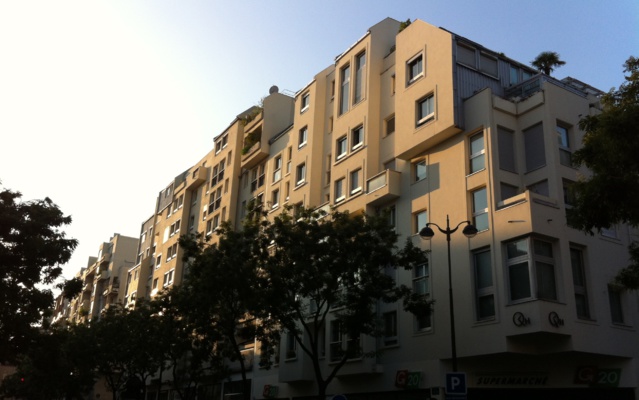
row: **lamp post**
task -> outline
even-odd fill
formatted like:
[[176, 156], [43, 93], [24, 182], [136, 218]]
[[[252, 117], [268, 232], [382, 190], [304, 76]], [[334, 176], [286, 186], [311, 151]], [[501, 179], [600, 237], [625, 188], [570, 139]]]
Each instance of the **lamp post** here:
[[446, 225], [446, 229], [443, 229], [438, 225], [434, 223], [427, 223], [425, 227], [420, 230], [419, 234], [422, 239], [430, 240], [434, 235], [434, 231], [430, 226], [432, 225], [437, 227], [440, 232], [446, 235], [448, 256], [449, 298], [451, 343], [453, 370], [453, 372], [457, 372], [457, 356], [456, 347], [455, 326], [453, 300], [451, 257], [450, 237], [462, 224], [466, 224], [462, 232], [466, 237], [471, 238], [477, 234], [478, 230], [470, 221], [461, 221], [455, 228], [451, 229], [449, 222], [449, 217], [447, 214]]

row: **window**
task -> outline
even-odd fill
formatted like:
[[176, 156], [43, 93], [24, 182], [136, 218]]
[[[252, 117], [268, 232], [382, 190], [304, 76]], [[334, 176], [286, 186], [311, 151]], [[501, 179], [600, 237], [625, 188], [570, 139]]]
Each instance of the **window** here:
[[606, 228], [601, 228], [601, 235], [608, 238], [617, 239], [617, 237], [618, 239], [616, 226], [612, 225], [610, 227]]
[[[526, 238], [506, 244], [506, 252], [508, 273], [509, 277], [510, 297], [510, 301], [517, 301], [529, 299], [536, 299], [557, 300], [556, 286], [555, 281], [555, 272], [552, 243], [536, 239]], [[531, 255], [530, 249], [531, 244], [533, 250]]]
[[336, 148], [336, 160], [338, 160], [346, 156], [347, 152], [347, 138], [348, 137], [344, 136], [337, 139]]
[[265, 177], [265, 164], [261, 164], [261, 165], [257, 167], [251, 171], [251, 191], [254, 191], [264, 185]]
[[166, 287], [172, 285], [174, 277], [174, 269], [171, 269], [171, 270], [165, 273], [163, 279], [163, 287]]
[[427, 171], [426, 160], [422, 160], [417, 162], [414, 165], [414, 171], [415, 181], [419, 181], [427, 178]]
[[160, 267], [161, 264], [162, 254], [159, 254], [156, 258], [156, 262], [155, 267], [156, 269]]
[[[413, 293], [427, 297], [430, 297], [430, 272], [428, 262], [415, 267], [413, 270]], [[430, 314], [425, 316], [415, 317], [415, 330], [418, 332], [427, 330], [432, 327], [432, 320]]]
[[414, 233], [418, 234], [420, 230], [424, 228], [426, 225], [428, 221], [427, 220], [427, 211], [425, 211], [427, 210], [421, 211], [414, 214]]
[[574, 182], [563, 178], [562, 182], [562, 186], [564, 202], [565, 206], [570, 207], [574, 204], [575, 198], [574, 200], [574, 195], [571, 187], [574, 183]]
[[407, 63], [407, 85], [409, 85], [419, 78], [423, 76], [423, 54], [419, 54], [411, 59]]
[[216, 210], [221, 206], [222, 194], [223, 187], [218, 187], [214, 192], [210, 194], [209, 198], [209, 202], [208, 213], [210, 214]]
[[516, 186], [508, 184], [501, 182], [500, 185], [501, 197], [501, 201], [503, 201], [509, 198], [516, 196], [519, 192], [519, 188]]
[[292, 153], [292, 147], [289, 147], [288, 149], [287, 162], [286, 172], [287, 174], [291, 172]]
[[473, 210], [473, 224], [477, 229], [479, 231], [487, 230], [489, 227], [488, 208], [486, 187], [472, 192]]
[[296, 169], [296, 185], [300, 185], [304, 183], [305, 181], [306, 170], [306, 166], [305, 163], [301, 163], [303, 164], [298, 165]]
[[384, 346], [392, 346], [398, 344], [397, 323], [397, 313], [398, 312], [394, 311], [383, 313], [384, 332], [383, 337], [383, 342]]
[[558, 142], [560, 154], [560, 164], [567, 166], [572, 166], [572, 154], [570, 148], [569, 132], [567, 128], [557, 124], [556, 129]]
[[420, 126], [434, 119], [434, 95], [431, 94], [417, 101], [417, 111], [416, 126]]
[[485, 169], [485, 157], [484, 138], [483, 133], [479, 133], [470, 137], [470, 173], [472, 173]]
[[476, 316], [477, 320], [483, 320], [495, 317], [495, 306], [491, 259], [491, 254], [490, 249], [473, 253], [474, 269]]
[[354, 150], [362, 146], [364, 142], [364, 130], [362, 125], [360, 125], [352, 130], [351, 135], [351, 149]]
[[208, 235], [212, 234], [213, 227], [212, 226], [212, 220], [208, 220], [206, 224], [206, 234]]
[[279, 189], [275, 189], [272, 193], [271, 200], [273, 210], [279, 206], [280, 195], [280, 191]]
[[609, 285], [608, 288], [609, 306], [610, 304], [611, 319], [613, 324], [624, 324], [624, 315], [622, 299], [621, 295], [621, 291], [617, 288]]
[[222, 160], [219, 164], [213, 167], [212, 175], [211, 180], [211, 187], [215, 186], [217, 183], [221, 183], [224, 177], [225, 160]]
[[589, 303], [586, 285], [586, 277], [585, 273], [583, 251], [578, 248], [570, 248], [570, 254], [575, 301], [577, 317], [581, 319], [590, 319]]
[[498, 62], [496, 58], [481, 52], [480, 57], [480, 70], [485, 73], [494, 77], [498, 77]]
[[340, 75], [341, 95], [339, 107], [339, 113], [340, 115], [348, 111], [349, 104], [350, 88], [350, 65], [347, 65], [340, 70]]
[[393, 115], [385, 120], [385, 127], [386, 135], [389, 135], [395, 132], [395, 115]]
[[282, 161], [282, 157], [281, 156], [277, 156], [274, 160], [273, 182], [278, 182], [281, 178]]
[[473, 68], [476, 68], [475, 49], [458, 43], [457, 46], [457, 61]]
[[340, 322], [338, 321], [331, 321], [330, 326], [330, 331], [329, 356], [331, 362], [339, 361], [346, 354], [349, 359], [352, 359], [361, 356], [360, 343], [359, 337], [355, 338], [349, 338], [347, 334], [344, 332]]
[[510, 65], [509, 72], [509, 83], [510, 85], [514, 85], [518, 83], [519, 81], [519, 70], [516, 66]]
[[517, 166], [515, 156], [515, 143], [514, 132], [498, 126], [498, 140], [499, 162], [500, 169], [517, 173]]
[[534, 193], [548, 197], [550, 195], [549, 192], [549, 185], [547, 180], [542, 180], [531, 185], [527, 186], [527, 189]]
[[396, 76], [394, 73], [391, 77], [391, 95], [394, 95], [396, 91]]
[[344, 178], [342, 178], [335, 181], [335, 194], [334, 192], [335, 203], [342, 201], [345, 199], [344, 188]]
[[169, 232], [170, 236], [172, 236], [178, 233], [179, 233], [180, 230], [181, 220], [178, 220], [170, 226], [170, 230]]
[[525, 152], [526, 172], [528, 172], [542, 167], [546, 165], [543, 131], [543, 125], [539, 123], [523, 131]]
[[353, 194], [360, 192], [361, 192], [362, 188], [361, 183], [361, 169], [357, 169], [357, 170], [351, 172], [350, 175], [350, 193]]
[[310, 104], [310, 94], [311, 93], [307, 92], [306, 93], [302, 95], [301, 100], [300, 113], [302, 113], [306, 111], [309, 108]]
[[296, 340], [294, 334], [288, 332], [286, 336], [286, 350], [285, 359], [292, 359], [296, 358]]
[[158, 278], [154, 278], [152, 286], [152, 289], [155, 290], [158, 288], [158, 283], [159, 279]]
[[175, 243], [167, 249], [167, 257], [166, 261], [167, 263], [174, 258], [177, 257], [178, 244], [176, 243]]
[[307, 144], [307, 139], [308, 133], [308, 129], [306, 126], [301, 129], [300, 129], [298, 138], [299, 138], [298, 144], [298, 148], [300, 148]]
[[354, 97], [353, 104], [360, 102], [364, 96], [364, 91], [365, 79], [366, 75], [365, 73], [366, 59], [366, 55], [364, 51], [356, 56], [355, 61], [355, 76]]

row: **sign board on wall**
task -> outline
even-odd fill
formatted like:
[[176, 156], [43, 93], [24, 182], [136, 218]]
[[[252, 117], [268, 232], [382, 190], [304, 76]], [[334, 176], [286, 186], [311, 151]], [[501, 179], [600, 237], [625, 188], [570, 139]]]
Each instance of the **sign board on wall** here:
[[414, 389], [419, 388], [421, 377], [421, 372], [419, 371], [398, 370], [396, 374], [395, 385], [396, 387], [404, 389]]

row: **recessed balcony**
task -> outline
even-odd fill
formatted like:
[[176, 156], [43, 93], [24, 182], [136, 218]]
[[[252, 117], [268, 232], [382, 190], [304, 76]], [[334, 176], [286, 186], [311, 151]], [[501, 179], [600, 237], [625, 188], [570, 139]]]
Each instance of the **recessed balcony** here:
[[205, 182], [207, 179], [208, 174], [208, 170], [205, 166], [200, 166], [191, 172], [187, 179], [187, 184], [186, 188], [191, 190]]
[[394, 170], [387, 169], [367, 180], [366, 185], [366, 200], [368, 205], [374, 206], [378, 206], [396, 199], [400, 197], [401, 191], [401, 173]]

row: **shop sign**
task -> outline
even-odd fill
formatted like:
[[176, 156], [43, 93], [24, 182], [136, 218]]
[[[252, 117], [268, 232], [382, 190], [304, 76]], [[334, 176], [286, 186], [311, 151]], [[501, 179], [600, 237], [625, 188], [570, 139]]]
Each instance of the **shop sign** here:
[[398, 370], [396, 374], [395, 386], [399, 388], [406, 389], [412, 389], [419, 388], [419, 384], [421, 379], [421, 373], [422, 372], [418, 371]]
[[532, 373], [530, 374], [495, 374], [477, 375], [475, 382], [475, 386], [527, 386], [525, 387], [534, 386], [545, 386], [548, 381], [548, 376], [545, 374], [538, 374]]
[[620, 368], [600, 368], [593, 366], [583, 366], [577, 368], [574, 381], [575, 384], [586, 384], [592, 387], [618, 387], [620, 382], [621, 370]]

